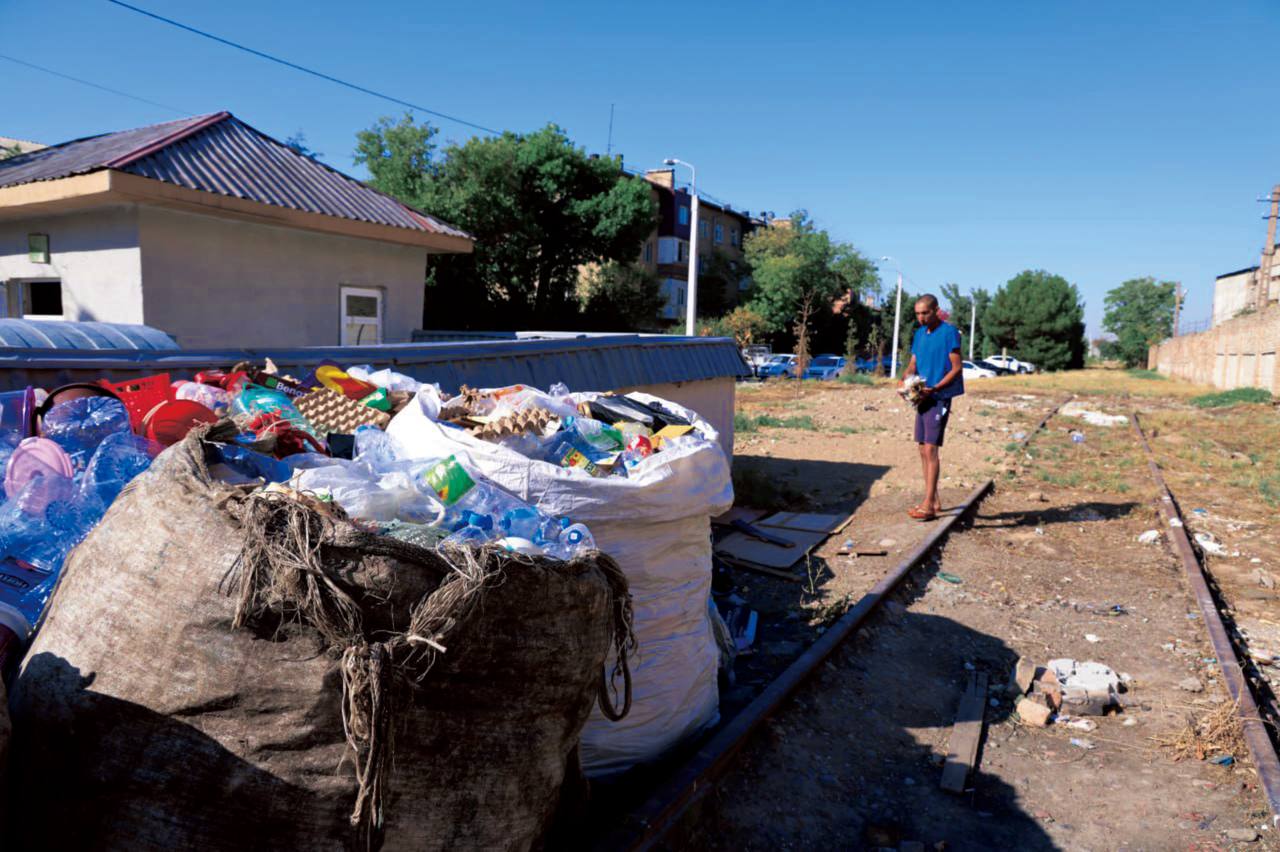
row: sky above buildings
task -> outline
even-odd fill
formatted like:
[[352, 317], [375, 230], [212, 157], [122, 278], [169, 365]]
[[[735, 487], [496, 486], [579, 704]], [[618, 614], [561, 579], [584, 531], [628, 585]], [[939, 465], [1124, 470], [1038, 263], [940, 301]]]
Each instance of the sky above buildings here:
[[[1261, 198], [1280, 180], [1273, 47], [1280, 35], [1280, 15], [1272, 2], [1030, 3], [529, 3], [521, 2], [340, 4], [321, 0], [188, 2], [129, 0], [142, 8], [346, 80], [490, 128], [526, 131], [554, 121], [592, 153], [610, 149], [610, 105], [614, 105], [611, 149], [633, 168], [653, 167], [670, 155], [697, 165], [700, 187], [740, 209], [784, 215], [797, 208], [871, 257], [897, 257], [912, 291], [936, 290], [945, 281], [992, 290], [1024, 268], [1044, 268], [1080, 286], [1090, 334], [1099, 333], [1105, 292], [1127, 278], [1145, 275], [1181, 281], [1189, 293], [1184, 316], [1192, 321], [1210, 316], [1214, 276], [1256, 263], [1265, 235]], [[329, 164], [361, 177], [351, 158], [356, 131], [405, 109], [243, 53], [101, 0], [0, 0], [0, 135], [50, 143], [224, 108], [281, 140], [300, 131]], [[421, 114], [439, 126], [444, 141], [463, 141], [477, 130]], [[13, 61], [37, 65], [154, 103], [96, 89]]]

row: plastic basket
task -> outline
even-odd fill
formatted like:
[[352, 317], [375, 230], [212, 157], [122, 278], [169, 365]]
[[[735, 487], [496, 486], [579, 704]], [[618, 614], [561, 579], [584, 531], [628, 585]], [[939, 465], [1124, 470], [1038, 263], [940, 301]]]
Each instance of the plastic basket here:
[[117, 383], [113, 383], [103, 380], [100, 384], [114, 392], [124, 403], [128, 411], [131, 425], [135, 433], [142, 434], [142, 421], [148, 413], [159, 405], [174, 399], [169, 374], [165, 373]]

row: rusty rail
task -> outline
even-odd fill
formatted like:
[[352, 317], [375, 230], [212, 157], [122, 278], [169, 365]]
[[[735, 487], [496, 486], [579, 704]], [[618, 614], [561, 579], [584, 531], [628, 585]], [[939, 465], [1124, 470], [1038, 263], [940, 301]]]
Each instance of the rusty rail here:
[[1230, 696], [1235, 702], [1245, 742], [1254, 764], [1275, 825], [1280, 825], [1280, 761], [1269, 735], [1212, 595], [1202, 566], [1191, 543], [1178, 507], [1164, 480], [1161, 470], [1135, 411], [1131, 416], [1131, 424], [1146, 454], [1152, 478], [1158, 489], [1157, 509], [1165, 523], [1168, 536], [1182, 563], [1187, 580], [1198, 605]]
[[939, 521], [920, 544], [906, 555], [899, 565], [874, 586], [759, 695], [701, 748], [664, 784], [636, 810], [629, 815], [622, 826], [599, 843], [595, 848], [645, 850], [652, 848], [683, 815], [710, 790], [752, 733], [851, 635], [858, 629], [878, 605], [947, 534], [993, 487], [992, 480], [988, 480], [968, 495], [955, 511]]

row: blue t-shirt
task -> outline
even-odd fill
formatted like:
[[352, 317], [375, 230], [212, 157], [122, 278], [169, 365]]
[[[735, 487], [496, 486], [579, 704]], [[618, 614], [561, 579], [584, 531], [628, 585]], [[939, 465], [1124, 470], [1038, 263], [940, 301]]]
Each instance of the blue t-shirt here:
[[[916, 370], [929, 387], [934, 387], [951, 371], [950, 353], [959, 351], [961, 347], [960, 332], [952, 325], [943, 321], [931, 333], [925, 325], [917, 329], [912, 340], [911, 351], [916, 360]], [[946, 386], [937, 391], [936, 397], [942, 400], [964, 394], [963, 375], [962, 371]]]

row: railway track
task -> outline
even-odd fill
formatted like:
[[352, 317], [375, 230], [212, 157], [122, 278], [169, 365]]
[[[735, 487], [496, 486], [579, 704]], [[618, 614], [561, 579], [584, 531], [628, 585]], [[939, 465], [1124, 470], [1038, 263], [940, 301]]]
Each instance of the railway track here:
[[[807, 681], [834, 652], [869, 619], [879, 606], [995, 487], [991, 479], [973, 489], [957, 507], [934, 524], [925, 539], [830, 626], [827, 631], [731, 721], [714, 734], [611, 833], [594, 844], [600, 850], [646, 850], [658, 847], [669, 830], [712, 789], [754, 732]], [[1053, 406], [1019, 444], [1018, 451], [1023, 451], [1067, 401], [1071, 396]]]
[[[1210, 587], [1212, 576], [1193, 546], [1177, 503], [1164, 480], [1163, 474], [1135, 411], [1130, 418], [1132, 429], [1146, 456], [1152, 480], [1157, 489], [1156, 508], [1164, 523], [1171, 547], [1179, 559], [1190, 590], [1198, 606], [1230, 697], [1234, 703], [1245, 742], [1255, 767], [1275, 825], [1280, 825], [1280, 757], [1249, 683], [1245, 667], [1223, 620], [1220, 603]], [[1272, 718], [1276, 718], [1276, 707], [1270, 707]]]

